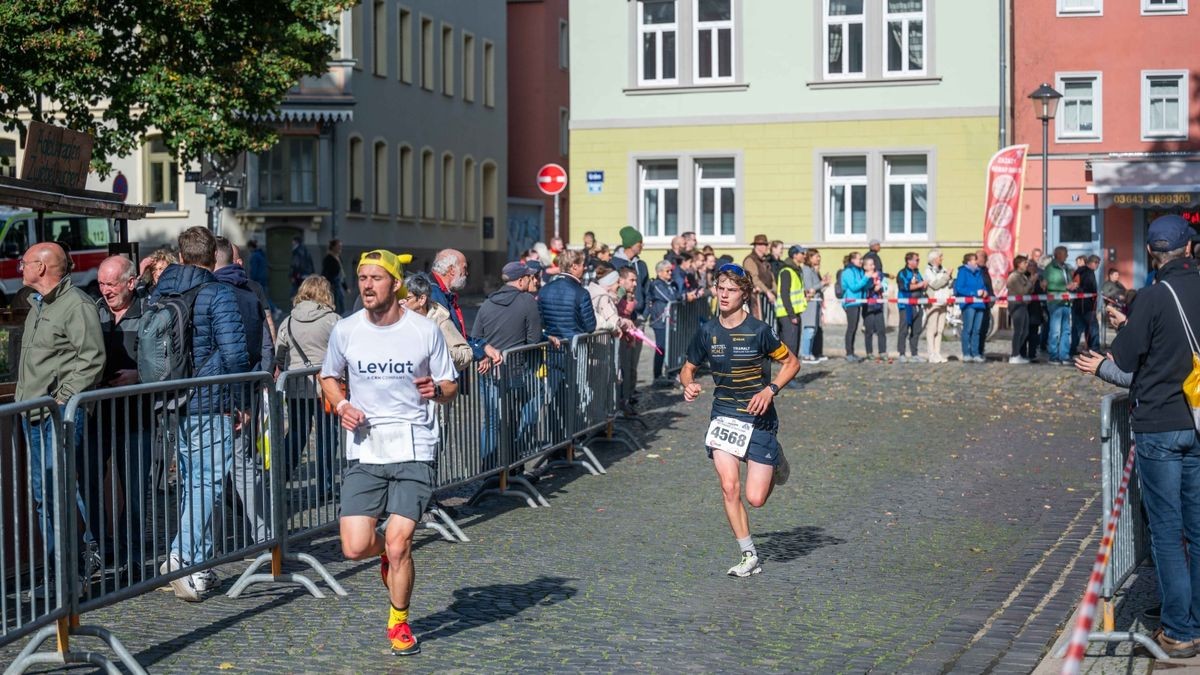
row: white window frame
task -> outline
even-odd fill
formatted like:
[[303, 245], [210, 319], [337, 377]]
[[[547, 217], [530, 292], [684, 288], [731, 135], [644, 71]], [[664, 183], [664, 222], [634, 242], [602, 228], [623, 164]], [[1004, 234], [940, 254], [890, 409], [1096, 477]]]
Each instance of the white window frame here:
[[[693, 0], [692, 12], [694, 26], [692, 31], [693, 73], [693, 81], [698, 84], [714, 84], [731, 83], [735, 81], [737, 70], [737, 32], [735, 27], [736, 15], [736, 0], [728, 0], [730, 7], [730, 19], [723, 21], [699, 21], [699, 0]], [[712, 34], [710, 41], [712, 48], [710, 62], [712, 76], [705, 78], [700, 76], [700, 33], [709, 30]], [[719, 31], [723, 29], [728, 29], [730, 34], [730, 69], [728, 76], [720, 76], [719, 71]]]
[[[647, 244], [660, 244], [668, 242], [674, 235], [665, 235], [665, 191], [673, 188], [676, 192], [676, 215], [678, 224], [680, 204], [679, 200], [681, 183], [679, 169], [680, 157], [668, 158], [640, 158], [637, 163], [638, 179], [637, 200], [638, 227]], [[676, 162], [676, 176], [674, 180], [649, 179], [645, 178], [646, 169], [644, 165], [662, 163]], [[660, 206], [658, 213], [658, 221], [654, 225], [654, 233], [649, 232], [647, 228], [645, 208], [645, 192], [651, 189], [656, 190], [658, 194], [658, 202]]]
[[[737, 159], [733, 157], [696, 157], [693, 162], [693, 167], [695, 187], [693, 196], [694, 208], [695, 232], [707, 243], [721, 244], [726, 243], [737, 243], [737, 211], [739, 204], [737, 177]], [[721, 190], [728, 187], [733, 192], [734, 210], [734, 232], [730, 234], [719, 233], [722, 201]], [[701, 226], [702, 212], [701, 190], [714, 189], [714, 230], [712, 234], [703, 234]], [[727, 159], [734, 167], [734, 176], [729, 178], [706, 178], [702, 176], [703, 163], [709, 161], [721, 161]]]
[[1098, 16], [1103, 15], [1103, 4], [1104, 0], [1091, 0], [1090, 6], [1086, 7], [1071, 7], [1067, 6], [1068, 0], [1056, 0], [1056, 12], [1057, 16]]
[[[884, 202], [883, 235], [889, 241], [927, 241], [929, 237], [929, 225], [931, 220], [930, 205], [929, 155], [919, 153], [915, 154], [889, 154], [884, 156], [884, 188], [883, 192]], [[912, 189], [914, 185], [924, 185], [926, 197], [926, 233], [913, 233], [912, 209]], [[891, 203], [891, 189], [892, 185], [904, 185], [904, 233], [892, 233], [890, 227]], [[918, 157], [925, 159], [926, 168], [924, 175], [904, 175], [892, 176], [891, 171], [891, 160]]]
[[[679, 59], [681, 48], [679, 25], [679, 0], [673, 0], [675, 4], [675, 22], [668, 24], [644, 24], [640, 0], [636, 0], [637, 4], [637, 40], [636, 44], [637, 54], [637, 81], [640, 86], [673, 86], [679, 84]], [[674, 56], [675, 66], [675, 77], [670, 79], [661, 77], [663, 70], [663, 34], [668, 32], [675, 33], [675, 52]], [[652, 79], [645, 79], [644, 60], [644, 44], [645, 36], [652, 33], [657, 34], [656, 41], [656, 73], [659, 77]]]
[[[870, 187], [869, 183], [870, 169], [870, 158], [866, 155], [828, 155], [823, 158], [823, 197], [824, 201], [823, 212], [823, 224], [825, 241], [864, 242], [868, 240], [870, 229]], [[836, 233], [831, 226], [833, 186], [842, 186], [846, 187], [847, 205], [845, 212], [844, 233]], [[863, 208], [867, 215], [867, 230], [860, 234], [852, 234], [852, 189], [855, 185], [864, 187], [864, 201]], [[833, 162], [862, 158], [864, 165], [864, 174], [860, 176], [832, 176]]]
[[[182, 210], [180, 183], [182, 175], [178, 158], [171, 154], [169, 146], [165, 146], [165, 150], [156, 152], [151, 149], [156, 140], [165, 142], [163, 134], [155, 133], [147, 136], [143, 142], [143, 165], [146, 175], [144, 189], [145, 203], [158, 207], [159, 211], [177, 212]], [[152, 199], [153, 182], [152, 177], [155, 173], [159, 174], [163, 189], [162, 200]]]
[[1066, 143], [1097, 142], [1103, 139], [1103, 120], [1102, 73], [1098, 71], [1089, 72], [1064, 72], [1056, 73], [1055, 84], [1057, 91], [1066, 92], [1066, 83], [1089, 81], [1092, 86], [1093, 130], [1089, 132], [1069, 131], [1064, 128], [1066, 118], [1065, 110], [1069, 102], [1065, 94], [1059, 105], [1058, 113], [1055, 118], [1055, 141]]
[[1169, 4], [1156, 6], [1151, 4], [1151, 0], [1141, 0], [1141, 14], [1146, 15], [1184, 15], [1188, 13], [1188, 0], [1175, 0]]
[[[923, 76], [927, 73], [929, 49], [929, 37], [928, 0], [922, 0], [921, 10], [917, 12], [900, 12], [892, 13], [888, 11], [887, 0], [883, 0], [882, 43], [882, 74], [884, 78], [895, 77], [914, 77]], [[905, 51], [908, 46], [910, 26], [913, 20], [921, 21], [922, 25], [922, 67], [918, 69], [910, 69], [906, 50], [902, 58], [904, 66], [899, 70], [889, 70], [887, 61], [891, 37], [889, 27], [890, 23], [898, 21], [903, 23], [902, 34], [902, 44]]]
[[[1148, 141], [1157, 140], [1187, 140], [1189, 133], [1190, 111], [1190, 74], [1188, 70], [1142, 70], [1141, 75], [1141, 128], [1142, 140]], [[1179, 125], [1175, 130], [1155, 131], [1150, 130], [1150, 80], [1168, 78], [1177, 79], [1179, 83]]]
[[[823, 78], [827, 80], [854, 80], [867, 78], [867, 11], [871, 0], [864, 0], [863, 14], [857, 15], [844, 15], [832, 16], [829, 12], [829, 0], [821, 0], [822, 24], [821, 53]], [[849, 66], [849, 53], [847, 49], [849, 29], [850, 24], [859, 24], [862, 28], [862, 50], [861, 57], [862, 71], [857, 73], [845, 71]], [[836, 73], [830, 71], [829, 54], [829, 28], [834, 25], [842, 26], [843, 52], [843, 66], [844, 72]]]

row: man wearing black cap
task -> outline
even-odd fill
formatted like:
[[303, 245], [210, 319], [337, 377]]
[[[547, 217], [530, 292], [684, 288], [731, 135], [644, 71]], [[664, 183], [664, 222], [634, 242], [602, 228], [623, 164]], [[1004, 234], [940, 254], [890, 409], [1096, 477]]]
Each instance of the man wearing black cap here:
[[[481, 340], [503, 352], [513, 348], [541, 342], [542, 322], [537, 303], [531, 291], [540, 272], [524, 263], [514, 261], [505, 265], [502, 270], [503, 286], [491, 294], [480, 307], [471, 330], [471, 337]], [[510, 361], [504, 373], [517, 373], [518, 377], [503, 382], [494, 377], [481, 377], [481, 392], [490, 414], [483, 429], [481, 457], [487, 470], [495, 467], [494, 459], [498, 444], [498, 425], [502, 398], [526, 398], [530, 401], [522, 407], [520, 427], [510, 430], [516, 434], [531, 427], [536, 418], [536, 400], [530, 397], [530, 392], [524, 391], [519, 374], [531, 369], [532, 361], [538, 355], [527, 352], [518, 352], [509, 356]]]
[[[1134, 373], [1130, 396], [1133, 402], [1132, 421], [1143, 504], [1147, 514], [1161, 602], [1161, 627], [1155, 638], [1171, 658], [1186, 658], [1196, 654], [1200, 644], [1200, 588], [1194, 587], [1200, 576], [1200, 442], [1193, 413], [1184, 397], [1183, 383], [1192, 371], [1194, 344], [1188, 333], [1200, 334], [1200, 275], [1192, 253], [1192, 228], [1178, 214], [1156, 218], [1147, 229], [1147, 250], [1158, 268], [1156, 283], [1139, 291], [1128, 318], [1111, 346], [1111, 354], [1119, 369]], [[1110, 308], [1110, 312], [1119, 323], [1124, 317]]]

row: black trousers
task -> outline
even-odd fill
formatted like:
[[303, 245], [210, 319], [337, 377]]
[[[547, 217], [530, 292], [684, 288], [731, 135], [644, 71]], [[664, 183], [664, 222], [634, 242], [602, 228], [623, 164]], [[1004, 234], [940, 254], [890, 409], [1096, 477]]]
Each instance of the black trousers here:
[[845, 351], [847, 356], [855, 354], [855, 343], [858, 330], [859, 322], [861, 316], [863, 305], [853, 305], [845, 307], [847, 321], [847, 325], [845, 339]]
[[1009, 303], [1009, 314], [1013, 330], [1012, 339], [1011, 356], [1015, 357], [1022, 356], [1028, 351], [1026, 346], [1029, 341], [1029, 309], [1026, 303]]
[[785, 317], [779, 319], [780, 325], [780, 335], [782, 343], [794, 354], [799, 355], [799, 349], [801, 330], [799, 323], [793, 324], [790, 317]]
[[866, 354], [871, 355], [874, 351], [872, 345], [872, 338], [877, 335], [878, 353], [881, 357], [887, 355], [886, 334], [886, 326], [884, 316], [884, 312], [882, 311], [869, 312], [865, 314], [864, 318], [866, 335], [865, 340]]

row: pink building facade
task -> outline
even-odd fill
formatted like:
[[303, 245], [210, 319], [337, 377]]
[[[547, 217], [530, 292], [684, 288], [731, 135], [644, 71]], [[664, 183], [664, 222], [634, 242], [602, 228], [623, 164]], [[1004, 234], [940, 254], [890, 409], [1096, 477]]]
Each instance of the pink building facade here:
[[[1014, 142], [1030, 145], [1018, 247], [1020, 253], [1066, 245], [1072, 258], [1081, 253], [1099, 253], [1106, 269], [1117, 268], [1126, 287], [1141, 287], [1148, 271], [1144, 237], [1148, 223], [1162, 213], [1180, 213], [1200, 230], [1200, 45], [1194, 38], [1200, 26], [1200, 2], [1185, 0], [1023, 0], [1012, 3], [1012, 101]], [[1048, 124], [1048, 199], [1042, 203], [1043, 124], [1028, 96], [1044, 82], [1063, 94], [1055, 118]]]
[[[535, 182], [538, 169], [548, 163], [556, 163], [568, 169], [568, 147], [570, 114], [568, 20], [568, 0], [508, 0], [507, 11], [509, 52], [507, 67], [509, 75], [508, 148], [509, 153], [508, 188], [508, 232], [510, 252], [529, 247], [537, 241], [549, 242], [554, 232], [554, 200], [540, 192]], [[576, 186], [569, 186], [560, 196], [560, 236], [578, 245], [583, 233], [570, 233], [567, 207], [569, 191]]]

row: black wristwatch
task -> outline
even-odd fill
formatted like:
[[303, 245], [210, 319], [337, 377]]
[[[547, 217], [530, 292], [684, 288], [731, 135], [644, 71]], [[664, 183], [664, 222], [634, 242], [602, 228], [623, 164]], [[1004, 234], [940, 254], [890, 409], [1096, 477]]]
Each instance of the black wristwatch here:
[[439, 399], [443, 397], [443, 392], [439, 382], [435, 382], [434, 387], [434, 398]]
[[766, 386], [771, 390], [774, 396], [779, 393], [779, 386], [772, 382]]

